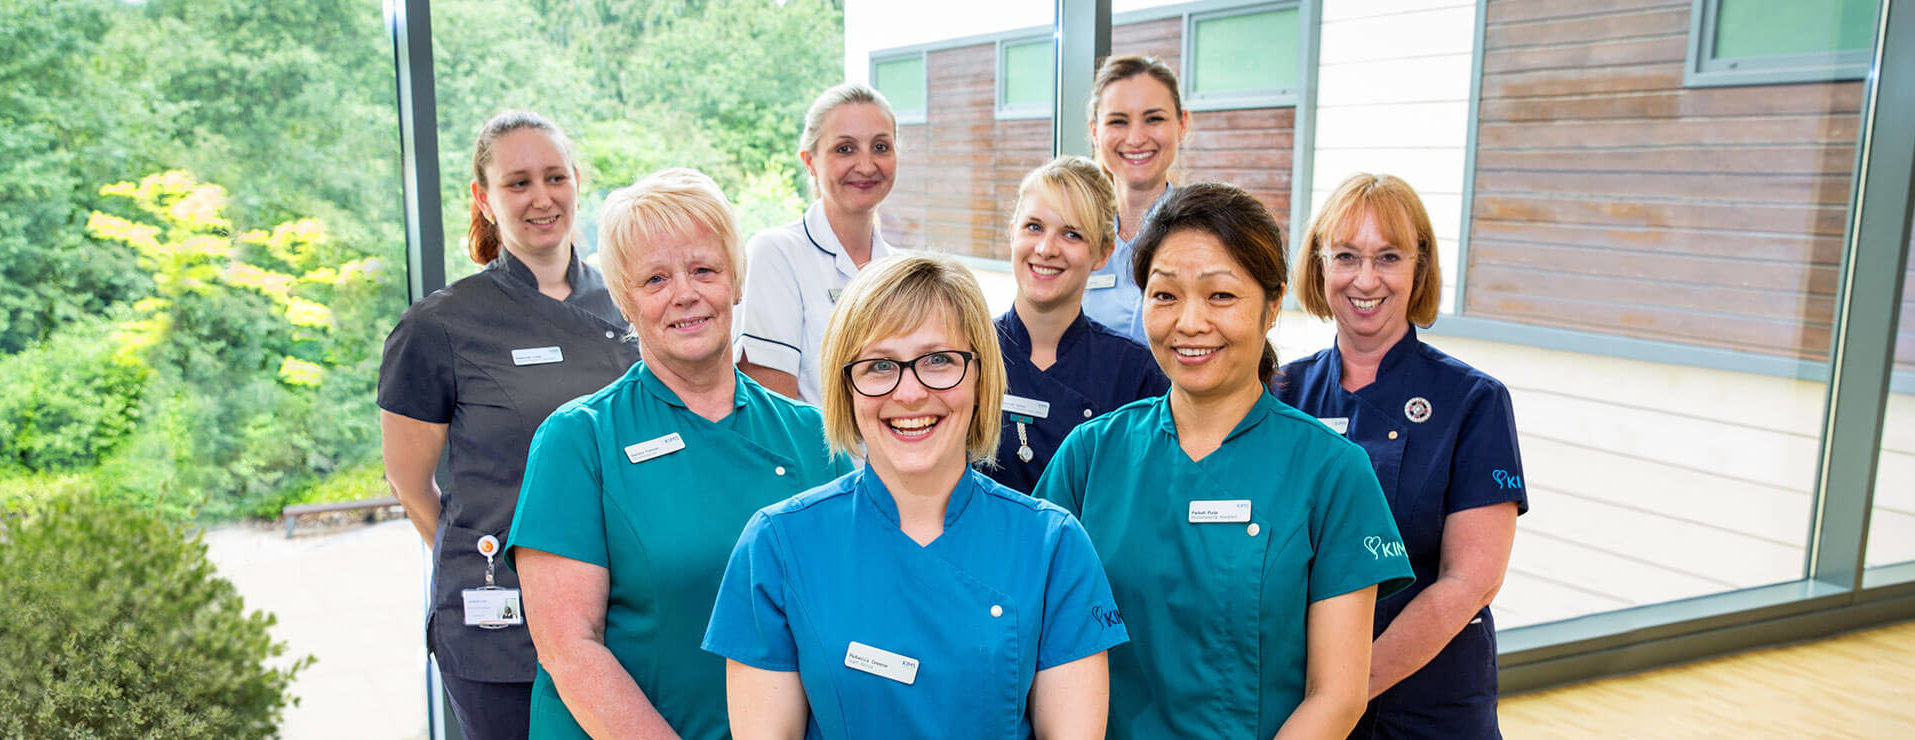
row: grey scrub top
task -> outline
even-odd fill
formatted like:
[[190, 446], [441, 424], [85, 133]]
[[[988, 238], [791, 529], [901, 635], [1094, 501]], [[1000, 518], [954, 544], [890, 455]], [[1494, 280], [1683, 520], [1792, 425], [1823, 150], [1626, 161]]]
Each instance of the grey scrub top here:
[[[539, 293], [535, 276], [521, 261], [505, 252], [478, 273], [437, 291], [409, 308], [386, 340], [378, 387], [378, 405], [385, 410], [424, 422], [448, 424], [450, 482], [441, 495], [442, 509], [435, 538], [431, 609], [426, 638], [444, 673], [471, 680], [494, 682], [530, 682], [537, 664], [530, 636], [523, 624], [493, 631], [464, 625], [462, 590], [484, 586], [485, 559], [477, 550], [477, 541], [488, 533], [505, 542], [518, 497], [531, 438], [544, 419], [562, 403], [597, 390], [620, 377], [638, 358], [638, 345], [623, 338], [627, 330], [597, 270], [581, 262], [574, 250], [566, 273], [573, 292], [562, 302]], [[518, 588], [517, 575], [500, 560], [494, 569], [497, 586]]]

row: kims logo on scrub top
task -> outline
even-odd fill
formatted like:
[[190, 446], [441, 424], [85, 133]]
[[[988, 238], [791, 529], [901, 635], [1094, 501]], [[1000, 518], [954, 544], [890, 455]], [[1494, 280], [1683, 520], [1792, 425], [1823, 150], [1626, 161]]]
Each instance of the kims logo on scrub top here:
[[1373, 560], [1383, 557], [1406, 557], [1406, 552], [1402, 543], [1398, 541], [1384, 542], [1380, 536], [1371, 535], [1364, 538], [1363, 545], [1373, 556]]

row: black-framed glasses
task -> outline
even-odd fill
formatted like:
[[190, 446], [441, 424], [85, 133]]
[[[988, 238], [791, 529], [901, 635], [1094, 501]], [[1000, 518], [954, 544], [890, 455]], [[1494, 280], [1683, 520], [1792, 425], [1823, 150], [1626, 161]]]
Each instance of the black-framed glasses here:
[[947, 390], [962, 382], [975, 355], [970, 351], [943, 350], [930, 352], [908, 361], [902, 361], [890, 358], [875, 358], [854, 361], [843, 365], [843, 372], [856, 392], [869, 398], [891, 394], [898, 386], [906, 370], [910, 370], [921, 385], [930, 390]]

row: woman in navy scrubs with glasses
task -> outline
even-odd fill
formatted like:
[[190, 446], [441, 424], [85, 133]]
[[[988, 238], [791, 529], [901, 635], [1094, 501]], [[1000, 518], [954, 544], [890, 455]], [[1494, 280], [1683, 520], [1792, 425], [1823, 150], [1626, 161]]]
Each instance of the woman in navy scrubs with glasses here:
[[1078, 521], [1058, 507], [1000, 486], [969, 467], [995, 450], [1004, 373], [985, 300], [969, 270], [947, 259], [910, 255], [874, 263], [854, 278], [835, 307], [821, 357], [834, 371], [824, 388], [825, 433], [836, 451], [864, 450], [863, 469], [759, 511], [744, 528], [719, 589], [703, 648], [727, 658], [727, 691], [733, 735], [738, 738], [1103, 738], [1108, 688], [1104, 651], [1128, 639], [1100, 563]]
[[1088, 277], [1112, 258], [1116, 202], [1110, 185], [1092, 160], [1065, 155], [1032, 171], [1023, 180], [1011, 225], [1012, 262], [1017, 291], [1012, 308], [995, 320], [1010, 386], [1004, 398], [1004, 427], [997, 453], [997, 466], [986, 471], [994, 480], [1018, 491], [1030, 493], [1064, 436], [1085, 420], [1136, 400], [1165, 393], [1169, 383], [1145, 347], [1090, 318], [1081, 306]]
[[1333, 347], [1286, 366], [1274, 387], [1281, 400], [1319, 418], [1365, 448], [1388, 499], [1416, 575], [1414, 586], [1377, 602], [1369, 685], [1370, 703], [1352, 738], [1500, 738], [1496, 717], [1496, 648], [1490, 604], [1504, 579], [1518, 516], [1528, 508], [1510, 394], [1498, 380], [1419, 341], [1413, 323], [1427, 327], [1436, 320], [1440, 280], [1433, 230], [1421, 200], [1405, 182], [1392, 176], [1359, 174], [1341, 183], [1312, 223], [1296, 281], [1302, 306], [1316, 317], [1335, 320], [1337, 335]]

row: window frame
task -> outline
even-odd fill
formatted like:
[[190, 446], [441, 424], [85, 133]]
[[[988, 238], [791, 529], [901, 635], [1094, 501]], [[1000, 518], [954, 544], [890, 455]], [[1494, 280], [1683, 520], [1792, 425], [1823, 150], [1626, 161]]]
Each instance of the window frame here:
[[1226, 93], [1198, 93], [1197, 44], [1197, 26], [1203, 22], [1272, 11], [1291, 10], [1298, 14], [1298, 34], [1291, 47], [1298, 58], [1297, 68], [1299, 77], [1303, 77], [1308, 65], [1306, 36], [1310, 31], [1306, 24], [1315, 22], [1297, 0], [1281, 0], [1277, 2], [1249, 3], [1214, 10], [1185, 12], [1182, 20], [1179, 76], [1186, 91], [1184, 102], [1187, 109], [1195, 111], [1208, 111], [1276, 107], [1297, 107], [1303, 95], [1305, 82], [1301, 78], [1292, 86], [1233, 91]]
[[[1045, 119], [1053, 116], [1056, 93], [1056, 39], [1051, 33], [996, 39], [994, 51], [994, 120], [1018, 120]], [[1013, 47], [1025, 46], [1040, 43], [1049, 45], [1051, 64], [1048, 70], [1051, 75], [1051, 94], [1045, 102], [1040, 104], [1012, 104], [1007, 101], [1009, 75], [1011, 70], [1008, 60], [1009, 50]]]
[[1684, 76], [1684, 87], [1713, 87], [1845, 81], [1865, 79], [1869, 71], [1871, 51], [1867, 49], [1845, 51], [1766, 55], [1723, 59], [1715, 58], [1716, 34], [1721, 0], [1692, 0]]
[[878, 69], [881, 65], [916, 58], [919, 62], [920, 75], [918, 80], [924, 107], [906, 110], [893, 106], [896, 125], [913, 125], [928, 123], [929, 92], [928, 83], [928, 53], [925, 49], [881, 50], [870, 53], [867, 59], [867, 77], [872, 87], [882, 93], [882, 89], [877, 85]]

